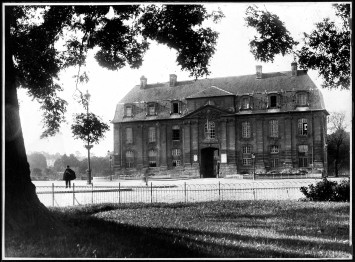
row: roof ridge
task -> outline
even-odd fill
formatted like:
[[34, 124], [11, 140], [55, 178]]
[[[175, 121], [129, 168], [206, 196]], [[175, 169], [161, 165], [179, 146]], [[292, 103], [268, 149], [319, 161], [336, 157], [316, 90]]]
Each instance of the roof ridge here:
[[230, 92], [216, 86], [212, 86], [209, 88], [213, 88], [212, 87], [224, 92], [231, 95], [235, 95], [234, 94]]

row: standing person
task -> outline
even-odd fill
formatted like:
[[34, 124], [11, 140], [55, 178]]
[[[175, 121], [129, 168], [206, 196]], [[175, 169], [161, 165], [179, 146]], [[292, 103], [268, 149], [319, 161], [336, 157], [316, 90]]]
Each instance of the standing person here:
[[64, 172], [63, 176], [63, 180], [65, 180], [66, 184], [66, 188], [71, 187], [71, 180], [72, 180], [76, 178], [75, 173], [71, 168], [70, 170], [69, 164]]
[[148, 185], [148, 180], [149, 174], [150, 172], [149, 167], [148, 167], [145, 172], [144, 175], [144, 179], [143, 177], [145, 184], [146, 182], [147, 187]]

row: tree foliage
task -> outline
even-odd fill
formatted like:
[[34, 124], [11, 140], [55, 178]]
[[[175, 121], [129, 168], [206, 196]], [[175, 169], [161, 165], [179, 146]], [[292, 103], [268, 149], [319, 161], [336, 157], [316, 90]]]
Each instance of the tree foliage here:
[[28, 162], [30, 166], [31, 170], [36, 169], [34, 168], [44, 170], [47, 168], [47, 163], [46, 158], [43, 154], [35, 152], [35, 153], [30, 154], [27, 156]]
[[29, 94], [40, 102], [42, 106], [45, 129], [41, 137], [51, 136], [58, 132], [66, 111], [67, 102], [57, 95], [63, 88], [59, 82], [59, 72], [67, 67], [78, 66], [77, 82], [89, 80], [85, 68], [88, 50], [94, 50], [96, 59], [101, 66], [111, 70], [115, 70], [128, 66], [132, 68], [139, 68], [142, 64], [144, 55], [149, 47], [149, 39], [177, 50], [177, 62], [183, 70], [189, 71], [191, 76], [198, 77], [209, 74], [208, 65], [210, 59], [214, 53], [218, 33], [202, 25], [204, 21], [210, 19], [217, 21], [224, 16], [221, 12], [208, 13], [203, 5], [149, 5], [89, 5], [67, 6], [63, 5], [47, 6], [6, 6], [12, 11], [11, 30], [11, 45], [18, 86], [28, 89]]
[[95, 143], [97, 144], [99, 141], [104, 135], [105, 131], [109, 130], [109, 126], [101, 121], [95, 114], [91, 113], [86, 114], [82, 113], [81, 114], [77, 114], [75, 117], [74, 123], [71, 127], [74, 139], [80, 139], [84, 141], [86, 141], [90, 144]]
[[[148, 10], [153, 16], [152, 18], [163, 16], [176, 7], [184, 17], [196, 17], [187, 24], [179, 46], [184, 47], [176, 50], [178, 56], [190, 58], [180, 64], [183, 70], [189, 70], [191, 74], [196, 77], [208, 74], [208, 61], [212, 57], [217, 33], [197, 22], [207, 19], [218, 20], [220, 13], [208, 13], [202, 5], [169, 6], [165, 5], [114, 5], [110, 6], [100, 5], [62, 5], [50, 6], [20, 5], [4, 5], [5, 65], [5, 146], [5, 221], [6, 233], [24, 231], [50, 233], [59, 230], [67, 230], [62, 223], [52, 216], [39, 200], [30, 177], [30, 170], [27, 160], [20, 119], [17, 88], [26, 88], [30, 96], [39, 101], [44, 112], [44, 130], [42, 137], [50, 136], [57, 133], [65, 115], [67, 102], [60, 97], [61, 85], [59, 77], [60, 72], [69, 67], [77, 67], [76, 82], [76, 89], [80, 95], [79, 103], [85, 101], [82, 93], [78, 87], [78, 83], [88, 81], [89, 76], [85, 71], [86, 60], [89, 50], [94, 51], [96, 59], [101, 66], [114, 70], [127, 66], [138, 68], [142, 63], [144, 55], [149, 46], [149, 40], [154, 40], [160, 31], [170, 35], [159, 39], [161, 43], [173, 47], [166, 39], [175, 39], [170, 36], [176, 33], [173, 29], [184, 23], [179, 19], [169, 19], [174, 12], [166, 17], [165, 23], [158, 27], [142, 32], [149, 21], [143, 17]], [[85, 123], [81, 121], [85, 133]], [[95, 140], [95, 134], [91, 139]], [[203, 52], [201, 56], [196, 55]], [[190, 44], [193, 49], [189, 49]]]
[[284, 24], [278, 16], [267, 11], [261, 10], [254, 6], [249, 6], [246, 11], [246, 18], [247, 26], [257, 29], [257, 35], [250, 43], [251, 51], [256, 59], [265, 62], [273, 61], [275, 56], [280, 54], [284, 55], [292, 53], [297, 56], [301, 68], [317, 70], [319, 74], [323, 79], [323, 88], [332, 88], [349, 89], [350, 83], [350, 30], [349, 26], [350, 10], [350, 4], [334, 4], [335, 13], [342, 21], [342, 25], [339, 26], [328, 18], [324, 18], [322, 22], [316, 23], [315, 28], [311, 33], [304, 33], [304, 41], [300, 47], [298, 47], [298, 42], [294, 41]]
[[327, 135], [328, 153], [328, 164], [331, 170], [333, 169], [336, 177], [337, 177], [341, 168], [350, 168], [350, 133], [346, 131], [345, 116], [345, 112], [332, 112], [329, 118], [329, 130], [331, 133]]
[[316, 183], [316, 185], [311, 184], [307, 187], [301, 187], [300, 190], [305, 196], [308, 200], [313, 201], [325, 201], [346, 202], [350, 201], [350, 180], [344, 180], [339, 183], [335, 181], [331, 181], [324, 177], [323, 180]]
[[246, 18], [247, 26], [254, 27], [257, 31], [258, 35], [254, 36], [254, 40], [249, 43], [251, 50], [251, 52], [257, 60], [264, 62], [274, 61], [275, 55], [280, 54], [284, 55], [292, 53], [293, 46], [299, 44], [294, 40], [285, 26], [278, 16], [267, 11], [260, 10], [255, 7], [249, 6], [246, 11]]

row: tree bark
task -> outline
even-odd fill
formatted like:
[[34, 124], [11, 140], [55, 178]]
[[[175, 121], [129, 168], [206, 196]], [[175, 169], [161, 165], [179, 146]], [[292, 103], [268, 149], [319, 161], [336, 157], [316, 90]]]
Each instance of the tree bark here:
[[46, 232], [54, 232], [57, 227], [62, 225], [51, 214], [48, 210], [39, 200], [35, 191], [35, 187], [30, 178], [30, 171], [25, 148], [20, 119], [17, 92], [16, 72], [15, 71], [12, 56], [10, 30], [10, 25], [11, 19], [14, 19], [12, 11], [12, 7], [5, 7], [5, 180], [5, 235], [19, 231], [22, 232], [41, 232], [43, 229]]

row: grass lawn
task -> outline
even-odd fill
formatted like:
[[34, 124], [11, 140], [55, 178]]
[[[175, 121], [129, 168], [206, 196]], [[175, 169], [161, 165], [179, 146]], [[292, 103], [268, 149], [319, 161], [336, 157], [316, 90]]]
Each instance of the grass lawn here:
[[349, 246], [349, 223], [350, 203], [279, 201], [222, 201], [220, 202], [165, 204], [104, 204], [49, 209], [70, 229], [70, 233], [44, 236], [8, 236], [5, 241], [5, 257], [12, 257], [93, 258], [252, 258], [352, 258], [352, 246]]

